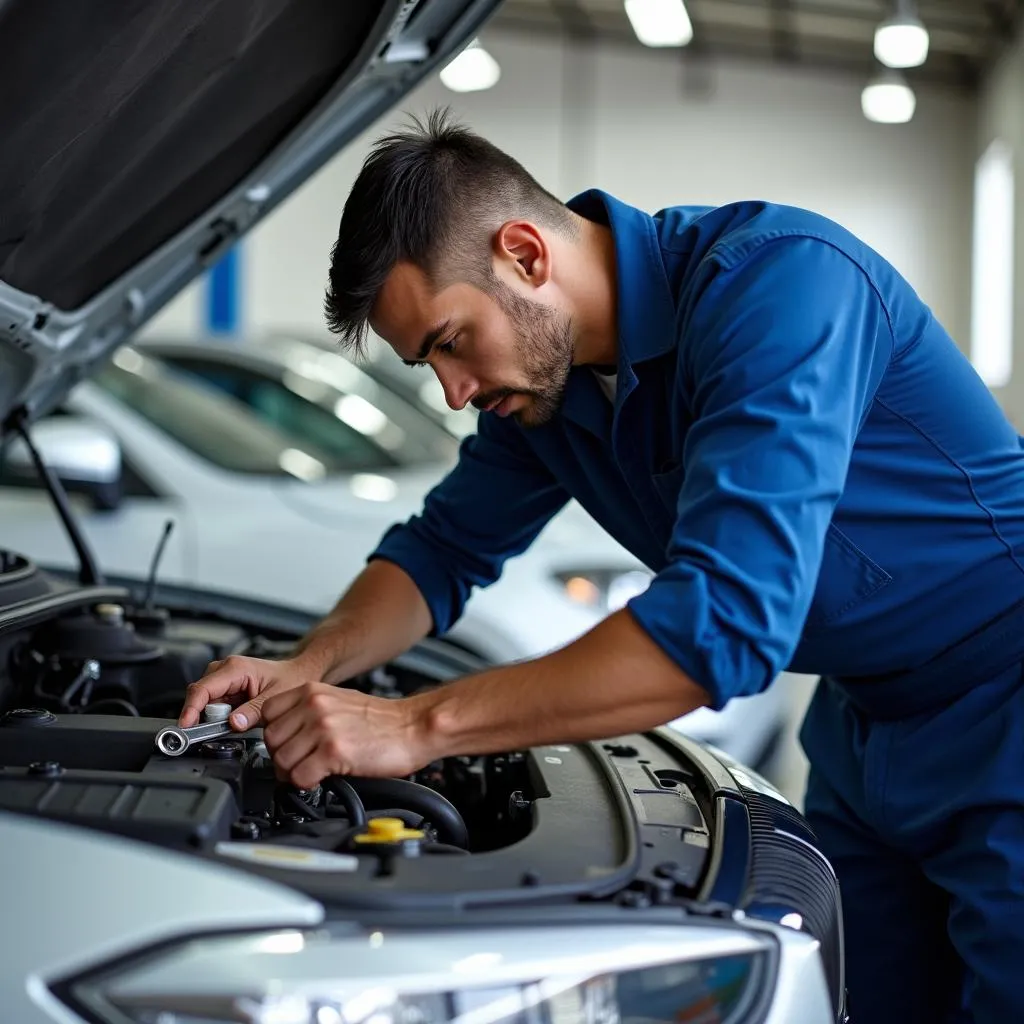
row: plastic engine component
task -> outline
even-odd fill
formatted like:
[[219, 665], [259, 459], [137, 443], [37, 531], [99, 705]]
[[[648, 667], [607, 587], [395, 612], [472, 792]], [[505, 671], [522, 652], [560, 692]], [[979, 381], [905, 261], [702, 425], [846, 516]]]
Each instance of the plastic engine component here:
[[234, 708], [231, 704], [223, 703], [210, 703], [204, 708], [203, 715], [203, 721], [208, 723], [225, 721], [229, 716]]
[[58, 760], [65, 768], [98, 769], [118, 771], [141, 771], [155, 752], [154, 738], [158, 730], [168, 722], [158, 719], [92, 715], [53, 715], [41, 709], [27, 707], [13, 709], [0, 718], [0, 765], [23, 766], [34, 761]]
[[120, 773], [62, 769], [56, 762], [35, 762], [27, 768], [0, 769], [0, 805], [2, 809], [77, 824], [161, 844], [165, 847], [198, 850], [209, 850], [226, 833], [240, 812], [229, 784], [209, 777], [169, 776], [145, 776], [135, 773]]

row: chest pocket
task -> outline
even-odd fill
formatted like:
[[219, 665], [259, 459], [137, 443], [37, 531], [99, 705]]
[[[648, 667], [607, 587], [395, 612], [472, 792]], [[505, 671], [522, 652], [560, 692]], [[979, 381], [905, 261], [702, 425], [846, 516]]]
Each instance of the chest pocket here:
[[892, 576], [875, 563], [834, 524], [830, 524], [825, 541], [822, 564], [815, 592], [805, 624], [804, 635], [811, 635], [837, 623], [841, 618], [892, 581]]
[[653, 503], [644, 503], [644, 513], [662, 544], [667, 544], [676, 522], [678, 499], [683, 481], [683, 466], [676, 462], [670, 462], [660, 472], [652, 474], [650, 479], [660, 501], [657, 505]]
[[[821, 568], [815, 592], [803, 631], [804, 636], [812, 635], [838, 623], [842, 618], [873, 595], [893, 581], [891, 575], [871, 559], [843, 532], [831, 523], [826, 534]], [[660, 497], [664, 512], [663, 524], [670, 530], [675, 521], [678, 498], [684, 479], [683, 467], [679, 462], [668, 463], [662, 471], [652, 475], [652, 482]]]
[[660, 497], [663, 504], [675, 519], [679, 493], [681, 489], [683, 480], [683, 467], [681, 463], [675, 462], [669, 462], [661, 472], [651, 475], [652, 482]]

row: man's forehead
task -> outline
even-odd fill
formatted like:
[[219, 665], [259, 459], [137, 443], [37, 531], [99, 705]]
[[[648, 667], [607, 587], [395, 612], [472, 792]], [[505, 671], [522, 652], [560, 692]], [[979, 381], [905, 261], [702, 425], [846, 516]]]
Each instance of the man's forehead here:
[[458, 309], [458, 284], [450, 285], [437, 293], [426, 274], [418, 267], [409, 263], [399, 263], [392, 269], [378, 295], [370, 314], [370, 325], [374, 332], [388, 342], [398, 355], [408, 362], [422, 361], [425, 357], [431, 346], [449, 331]]
[[395, 265], [385, 280], [370, 311], [369, 322], [372, 330], [404, 355], [405, 349], [414, 344], [414, 339], [420, 338], [434, 316], [433, 309], [433, 297], [425, 275], [419, 268], [407, 263]]

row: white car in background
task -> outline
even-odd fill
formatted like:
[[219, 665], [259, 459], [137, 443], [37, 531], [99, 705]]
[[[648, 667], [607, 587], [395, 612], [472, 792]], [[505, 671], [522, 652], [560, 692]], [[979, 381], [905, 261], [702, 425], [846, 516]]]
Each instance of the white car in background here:
[[[73, 493], [82, 529], [108, 573], [132, 577], [149, 572], [167, 520], [175, 523], [155, 571], [162, 582], [209, 586], [324, 614], [352, 579], [389, 525], [418, 511], [426, 492], [455, 460], [457, 441], [400, 397], [387, 391], [341, 355], [297, 342], [206, 344], [207, 372], [229, 373], [244, 402], [162, 361], [147, 343], [120, 349], [106, 367], [73, 390], [58, 413], [38, 423], [35, 435], [47, 461]], [[604, 532], [577, 504], [571, 502], [545, 529], [528, 551], [508, 561], [498, 583], [475, 592], [448, 637], [476, 655], [497, 663], [526, 658], [568, 643], [645, 585], [651, 573]], [[44, 564], [67, 569], [78, 561], [18, 441], [11, 443], [1, 483], [6, 543]], [[733, 702], [722, 713], [701, 709], [676, 723], [679, 730], [716, 745], [743, 762], [765, 769], [788, 723], [788, 699], [782, 686]], [[198, 354], [201, 348], [183, 343], [175, 351]]]
[[[344, 469], [391, 473], [403, 466], [426, 466], [435, 481], [455, 462], [460, 439], [475, 431], [476, 413], [471, 407], [439, 414], [436, 396], [445, 399], [435, 376], [416, 373], [392, 358], [397, 367], [380, 359], [353, 361], [320, 343], [281, 335], [247, 339], [195, 339], [149, 338], [137, 343], [138, 350], [213, 387], [311, 450], [325, 448]], [[553, 562], [547, 564], [551, 577], [573, 603], [587, 605], [602, 614], [616, 609], [648, 586], [653, 574], [594, 521], [577, 502], [570, 500], [543, 534], [542, 547]], [[532, 635], [519, 650], [506, 652], [509, 658], [535, 655], [545, 649]], [[562, 644], [576, 635], [576, 620], [567, 629], [556, 622], [554, 644]], [[393, 485], [382, 480], [377, 486], [385, 496]]]

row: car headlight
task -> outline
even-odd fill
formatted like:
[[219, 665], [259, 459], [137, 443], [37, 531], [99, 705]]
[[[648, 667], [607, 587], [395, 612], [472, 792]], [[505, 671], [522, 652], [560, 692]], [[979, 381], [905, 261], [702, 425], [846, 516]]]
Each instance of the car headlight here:
[[771, 996], [774, 946], [760, 934], [746, 930], [693, 926], [610, 925], [603, 927], [464, 929], [457, 932], [420, 931], [331, 934], [292, 932], [195, 940], [70, 984], [64, 990], [78, 1006], [99, 1020], [140, 1024], [497, 1024], [737, 1024], [760, 1018], [760, 1009]]
[[653, 574], [644, 570], [581, 570], [558, 572], [555, 577], [568, 597], [576, 603], [598, 608], [606, 612], [616, 611], [625, 606], [630, 599], [645, 591], [653, 578]]

